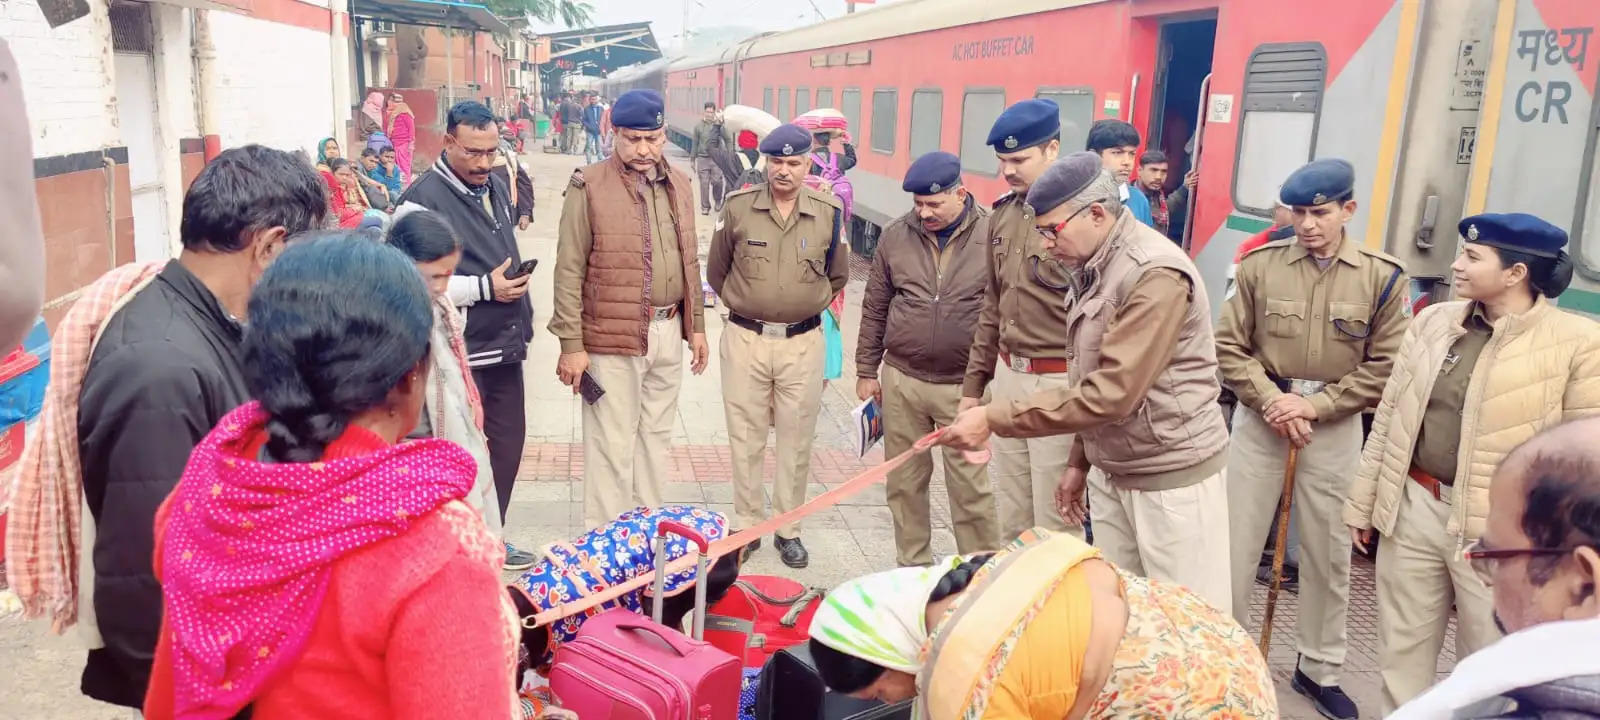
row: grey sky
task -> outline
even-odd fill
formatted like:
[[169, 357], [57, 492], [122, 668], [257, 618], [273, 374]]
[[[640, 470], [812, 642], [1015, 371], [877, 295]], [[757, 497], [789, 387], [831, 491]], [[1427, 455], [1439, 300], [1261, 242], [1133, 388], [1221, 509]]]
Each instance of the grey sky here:
[[[749, 26], [759, 30], [782, 30], [815, 23], [823, 17], [832, 18], [845, 13], [846, 0], [688, 0], [690, 27]], [[685, 0], [592, 0], [597, 26], [651, 20], [654, 33], [664, 49], [680, 45], [685, 13]], [[858, 11], [873, 6], [858, 4]], [[880, 5], [897, 0], [879, 0]]]

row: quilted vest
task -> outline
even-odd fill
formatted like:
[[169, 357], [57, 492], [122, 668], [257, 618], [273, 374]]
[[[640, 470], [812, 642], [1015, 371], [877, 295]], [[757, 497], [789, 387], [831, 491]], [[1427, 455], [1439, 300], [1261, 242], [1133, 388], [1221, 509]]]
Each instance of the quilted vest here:
[[1199, 465], [1227, 447], [1228, 431], [1218, 403], [1220, 390], [1213, 332], [1205, 287], [1191, 259], [1170, 240], [1137, 220], [1124, 208], [1106, 241], [1083, 268], [1079, 293], [1068, 296], [1068, 356], [1070, 380], [1075, 384], [1099, 365], [1101, 343], [1107, 324], [1144, 272], [1161, 267], [1179, 271], [1191, 280], [1193, 291], [1173, 358], [1134, 412], [1118, 422], [1081, 432], [1089, 460], [1114, 478], [1176, 471]]
[[673, 204], [676, 238], [655, 238], [639, 179], [614, 155], [601, 162], [582, 168], [592, 239], [583, 287], [582, 320], [585, 350], [596, 353], [638, 356], [645, 355], [651, 311], [649, 302], [653, 272], [652, 263], [654, 242], [677, 242], [685, 291], [680, 314], [683, 337], [688, 340], [693, 331], [693, 303], [701, 300], [698, 279], [698, 243], [695, 233], [691, 184], [687, 176], [665, 163], [667, 188]]

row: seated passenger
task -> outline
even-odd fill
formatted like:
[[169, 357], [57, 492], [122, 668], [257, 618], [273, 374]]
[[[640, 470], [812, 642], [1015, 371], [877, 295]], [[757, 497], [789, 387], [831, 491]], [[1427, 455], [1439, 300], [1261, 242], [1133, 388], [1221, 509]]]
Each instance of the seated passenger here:
[[1099, 552], [1073, 536], [1035, 528], [998, 553], [951, 558], [930, 568], [902, 568], [851, 580], [829, 594], [812, 622], [810, 649], [822, 679], [835, 692], [892, 703], [916, 697], [930, 720], [1030, 719], [1158, 717], [1172, 719], [1226, 717], [1274, 718], [1278, 715], [1274, 688], [1264, 658], [1242, 628], [1230, 617], [1185, 588], [1129, 574], [1099, 558]]

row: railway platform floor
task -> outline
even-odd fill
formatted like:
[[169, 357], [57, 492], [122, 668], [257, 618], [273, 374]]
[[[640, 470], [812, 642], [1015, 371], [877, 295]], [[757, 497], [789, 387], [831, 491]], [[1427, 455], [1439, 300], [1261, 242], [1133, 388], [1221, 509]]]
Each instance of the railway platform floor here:
[[[528, 435], [524, 461], [507, 520], [507, 539], [529, 549], [582, 532], [582, 486], [581, 403], [554, 375], [559, 343], [543, 328], [549, 314], [556, 239], [562, 195], [572, 170], [584, 164], [581, 156], [543, 153], [535, 146], [523, 159], [536, 180], [535, 223], [518, 236], [524, 256], [541, 259], [532, 284], [537, 329], [526, 367]], [[83, 655], [74, 636], [53, 637], [44, 623], [0, 620], [0, 665], [7, 675], [0, 685], [0, 718], [105, 720], [138, 717], [128, 711], [87, 700], [77, 690]], [[720, 304], [716, 312], [707, 309], [707, 330], [712, 342], [711, 365], [702, 376], [686, 375], [674, 430], [672, 465], [666, 493], [667, 502], [703, 503], [714, 509], [731, 512], [732, 490], [715, 344], [724, 323]], [[828, 587], [860, 573], [894, 567], [893, 535], [881, 485], [807, 519], [803, 535], [812, 557], [811, 567], [795, 572], [782, 566], [769, 542], [746, 564], [746, 573], [787, 574], [803, 582]], [[1372, 564], [1358, 557], [1353, 567], [1345, 688], [1362, 708], [1362, 718], [1378, 718], [1379, 692], [1376, 658], [1377, 639]], [[827, 386], [812, 461], [812, 496], [881, 461], [881, 449], [859, 459], [850, 448], [850, 409], [854, 404], [854, 380], [849, 374]], [[1296, 659], [1292, 638], [1297, 596], [1287, 591], [1280, 599], [1269, 663], [1279, 692], [1281, 717], [1297, 720], [1319, 718], [1312, 706], [1288, 687]], [[853, 349], [867, 266], [854, 262], [843, 332], [848, 369]], [[941, 478], [933, 481], [935, 553], [955, 552]], [[708, 248], [713, 218], [697, 217], [701, 256]], [[1438, 662], [1441, 675], [1454, 666], [1453, 639]], [[1257, 625], [1266, 590], [1258, 584], [1251, 607]], [[687, 159], [673, 147], [672, 160], [687, 172]]]

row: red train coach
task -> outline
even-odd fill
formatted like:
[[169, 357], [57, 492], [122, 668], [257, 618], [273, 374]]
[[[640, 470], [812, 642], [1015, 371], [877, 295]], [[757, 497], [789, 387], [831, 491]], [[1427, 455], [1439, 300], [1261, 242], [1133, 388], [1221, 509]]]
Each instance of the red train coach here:
[[[1359, 210], [1349, 229], [1362, 243], [1400, 256], [1421, 280], [1415, 294], [1443, 276], [1455, 249], [1453, 222], [1496, 196], [1489, 178], [1537, 173], [1537, 158], [1472, 159], [1479, 124], [1508, 136], [1498, 117], [1579, 127], [1600, 127], [1593, 91], [1595, 67], [1573, 42], [1600, 21], [1600, 4], [1591, 0], [1349, 0], [1318, 6], [1296, 0], [906, 0], [790, 31], [756, 37], [713, 57], [675, 62], [665, 80], [672, 131], [687, 136], [706, 100], [758, 106], [785, 120], [814, 107], [835, 106], [848, 117], [857, 146], [855, 250], [870, 254], [878, 228], [910, 209], [899, 182], [912, 158], [939, 148], [961, 156], [967, 185], [986, 203], [1005, 191], [992, 150], [982, 142], [1003, 107], [1028, 97], [1048, 97], [1061, 105], [1063, 153], [1082, 149], [1089, 124], [1105, 116], [1127, 120], [1140, 130], [1148, 149], [1162, 149], [1171, 158], [1173, 187], [1192, 164], [1201, 176], [1186, 241], [1220, 304], [1226, 270], [1240, 241], [1267, 226], [1279, 184], [1293, 169], [1315, 157], [1341, 156], [1356, 166]], [[1501, 87], [1528, 59], [1511, 40], [1558, 30], [1569, 46], [1551, 71], [1578, 77], [1534, 98], [1559, 98], [1565, 113], [1506, 111], [1494, 104], [1528, 103], [1533, 92]], [[1592, 154], [1579, 143], [1566, 154], [1586, 179]], [[1525, 137], [1556, 137], [1550, 129], [1529, 126]], [[1600, 198], [1600, 185], [1573, 183]]]

